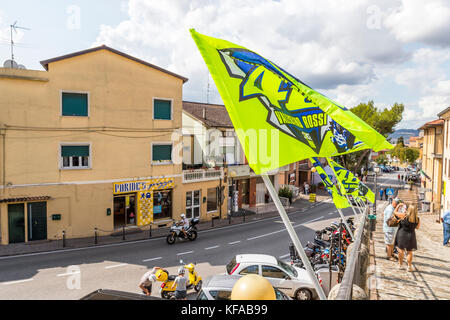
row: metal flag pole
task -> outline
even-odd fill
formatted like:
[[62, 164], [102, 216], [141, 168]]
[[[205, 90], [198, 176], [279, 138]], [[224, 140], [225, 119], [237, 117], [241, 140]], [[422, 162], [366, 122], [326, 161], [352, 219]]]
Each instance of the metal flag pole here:
[[328, 300], [323, 290], [313, 269], [301, 243], [296, 233], [278, 196], [267, 174], [261, 174], [261, 176], [277, 209], [289, 235], [303, 263], [315, 289], [318, 295], [321, 300]]
[[365, 205], [360, 203], [362, 202], [359, 200], [358, 199], [359, 203], [358, 201], [359, 205], [358, 208], [361, 214], [364, 214], [365, 209]]
[[366, 205], [362, 202], [363, 201], [359, 199], [355, 199], [359, 202], [356, 202], [360, 204], [359, 209], [362, 214], [365, 212]]
[[[356, 218], [358, 214], [357, 214], [356, 210], [355, 210], [353, 205], [352, 204], [352, 203], [349, 198], [348, 195], [345, 195], [351, 207], [354, 214], [355, 219]], [[357, 200], [355, 199], [356, 204], [358, 202], [356, 202]]]

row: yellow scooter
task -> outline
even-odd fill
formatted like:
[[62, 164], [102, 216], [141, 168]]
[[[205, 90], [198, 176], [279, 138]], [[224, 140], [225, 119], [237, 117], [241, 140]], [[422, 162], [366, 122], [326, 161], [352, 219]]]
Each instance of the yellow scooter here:
[[[176, 287], [172, 289], [173, 282], [175, 281], [176, 275], [170, 275], [163, 270], [158, 270], [155, 275], [158, 281], [162, 281], [160, 292], [162, 298], [167, 299], [173, 299]], [[183, 266], [187, 271], [187, 283], [186, 288], [191, 290], [192, 286], [196, 292], [200, 292], [202, 284], [202, 280], [201, 276], [199, 276], [195, 270], [195, 263], [191, 263]], [[185, 264], [181, 259], [179, 264]]]

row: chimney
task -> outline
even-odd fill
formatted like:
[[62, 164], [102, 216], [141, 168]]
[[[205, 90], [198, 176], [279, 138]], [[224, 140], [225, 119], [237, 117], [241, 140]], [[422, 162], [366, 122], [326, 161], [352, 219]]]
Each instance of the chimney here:
[[203, 118], [206, 119], [206, 108], [203, 108]]

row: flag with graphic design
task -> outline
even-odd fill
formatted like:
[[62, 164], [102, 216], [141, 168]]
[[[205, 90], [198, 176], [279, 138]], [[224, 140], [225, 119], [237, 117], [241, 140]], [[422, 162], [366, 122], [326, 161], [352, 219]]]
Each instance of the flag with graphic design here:
[[318, 158], [315, 157], [310, 159], [314, 168], [315, 168], [318, 174], [323, 182], [325, 187], [331, 196], [336, 207], [341, 209], [346, 208], [350, 206], [347, 200], [336, 186], [331, 180], [329, 175], [326, 172]]
[[364, 201], [366, 198], [373, 203], [375, 199], [374, 193], [364, 184], [351, 172], [328, 157], [327, 160], [340, 186], [341, 192], [343, 194], [351, 194], [355, 198], [360, 198]]
[[209, 69], [228, 112], [251, 168], [257, 175], [300, 160], [315, 157], [330, 157], [370, 148], [376, 151], [393, 147], [385, 138], [349, 110], [317, 92], [298, 79], [275, 64], [256, 53], [243, 47], [230, 42], [202, 35], [191, 29], [191, 34], [201, 53]]

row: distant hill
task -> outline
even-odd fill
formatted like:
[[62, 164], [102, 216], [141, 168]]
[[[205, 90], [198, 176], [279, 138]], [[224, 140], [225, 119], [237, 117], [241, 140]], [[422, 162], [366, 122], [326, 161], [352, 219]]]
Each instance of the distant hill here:
[[391, 139], [391, 143], [396, 144], [398, 138], [403, 137], [405, 145], [409, 143], [409, 139], [410, 137], [419, 136], [419, 132], [421, 131], [414, 129], [401, 129], [396, 131], [387, 137], [390, 139]]

